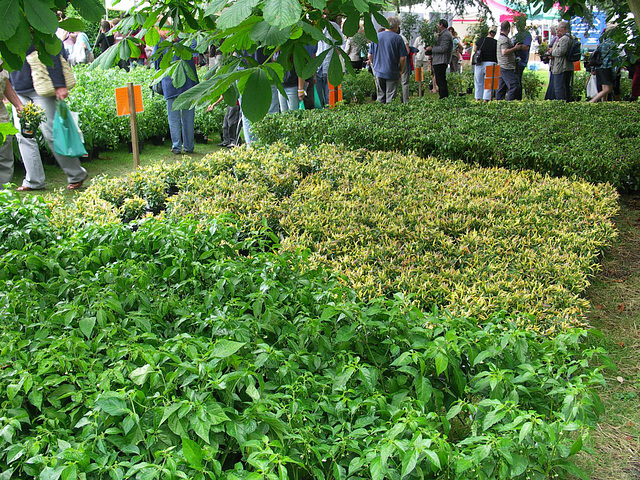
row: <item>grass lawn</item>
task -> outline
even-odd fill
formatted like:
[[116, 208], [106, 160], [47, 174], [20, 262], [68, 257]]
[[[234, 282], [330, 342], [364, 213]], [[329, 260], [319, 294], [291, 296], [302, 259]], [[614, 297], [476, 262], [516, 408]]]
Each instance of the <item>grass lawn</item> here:
[[[85, 185], [89, 186], [91, 178], [100, 175], [111, 177], [118, 177], [123, 176], [133, 171], [133, 157], [126, 146], [117, 150], [100, 152], [99, 158], [81, 163], [89, 174], [89, 180]], [[71, 199], [79, 192], [66, 190], [67, 182], [65, 175], [58, 165], [44, 165], [46, 180], [46, 190], [28, 193], [24, 194], [44, 194], [53, 192], [60, 189], [67, 200]], [[170, 151], [171, 145], [168, 139], [163, 145], [155, 146], [150, 143], [144, 145], [140, 158], [141, 166], [149, 165], [156, 162], [171, 163], [181, 158], [181, 155], [175, 155]], [[196, 144], [194, 153], [190, 154], [191, 157], [198, 158], [220, 149], [215, 143], [210, 142], [206, 144]], [[24, 169], [16, 166], [13, 181], [16, 185], [20, 185], [24, 176]]]
[[588, 297], [592, 305], [592, 310], [589, 315], [589, 322], [604, 333], [601, 343], [618, 367], [618, 372], [607, 372], [607, 389], [600, 392], [606, 411], [593, 437], [592, 454], [581, 453], [581, 462], [591, 474], [593, 480], [635, 480], [640, 478], [640, 372], [640, 195], [621, 197], [621, 210], [617, 220], [619, 237], [615, 245], [604, 255], [601, 271], [588, 291]]

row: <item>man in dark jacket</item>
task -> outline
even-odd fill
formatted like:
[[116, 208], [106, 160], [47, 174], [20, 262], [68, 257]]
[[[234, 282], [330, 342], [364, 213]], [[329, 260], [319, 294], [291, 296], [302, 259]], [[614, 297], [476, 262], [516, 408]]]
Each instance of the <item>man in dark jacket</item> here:
[[451, 34], [448, 30], [448, 21], [442, 18], [438, 23], [438, 27], [441, 31], [435, 46], [426, 48], [425, 51], [433, 53], [432, 63], [440, 98], [445, 98], [449, 95], [446, 77], [446, 70], [451, 60], [453, 49], [453, 38]]
[[[42, 97], [35, 92], [31, 72], [31, 67], [26, 59], [21, 70], [10, 73], [11, 82], [22, 103], [32, 102], [44, 109], [46, 116], [46, 121], [40, 124], [40, 129], [46, 142], [58, 163], [67, 176], [68, 186], [70, 190], [81, 188], [88, 175], [77, 157], [65, 157], [56, 153], [53, 144], [53, 122], [56, 110], [56, 100], [65, 100], [69, 94], [63, 73], [61, 59], [64, 54], [64, 48], [61, 54], [52, 57], [53, 67], [47, 67], [52, 83], [55, 88], [55, 96], [49, 97]], [[35, 138], [26, 138], [18, 132], [17, 138], [20, 151], [26, 172], [25, 178], [21, 186], [16, 190], [22, 191], [41, 190], [45, 188], [45, 175], [37, 142]], [[36, 51], [33, 45], [26, 52], [27, 56]], [[14, 110], [14, 122], [19, 126], [19, 120]]]

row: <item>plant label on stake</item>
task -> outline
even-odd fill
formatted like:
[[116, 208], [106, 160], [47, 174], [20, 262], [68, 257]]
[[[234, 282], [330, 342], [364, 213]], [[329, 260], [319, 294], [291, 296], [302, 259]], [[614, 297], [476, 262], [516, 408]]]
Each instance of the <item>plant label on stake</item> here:
[[120, 87], [115, 89], [116, 96], [117, 116], [130, 115], [132, 149], [134, 164], [134, 168], [138, 168], [140, 163], [139, 156], [138, 131], [137, 124], [137, 114], [144, 111], [143, 106], [141, 89], [141, 85], [134, 85], [129, 81], [126, 87]]

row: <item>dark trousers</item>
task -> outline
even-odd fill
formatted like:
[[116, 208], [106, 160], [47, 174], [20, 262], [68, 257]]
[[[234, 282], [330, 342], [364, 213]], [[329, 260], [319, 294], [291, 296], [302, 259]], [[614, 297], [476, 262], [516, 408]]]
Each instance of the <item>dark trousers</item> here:
[[546, 98], [550, 96], [550, 95], [546, 95], [544, 99], [570, 101], [571, 99], [571, 82], [573, 75], [573, 71], [569, 71], [558, 74], [551, 74], [550, 82], [551, 98]]
[[440, 64], [434, 65], [432, 67], [434, 71], [436, 82], [439, 92], [439, 97], [440, 99], [448, 97], [449, 94], [446, 77], [447, 64]]
[[523, 73], [526, 67], [518, 63], [516, 66], [516, 74], [518, 78], [518, 86], [515, 99], [518, 100], [522, 100], [523, 98], [523, 90], [522, 81]]
[[227, 145], [236, 144], [238, 133], [237, 128], [239, 124], [240, 118], [240, 108], [237, 104], [236, 106], [228, 106], [223, 122], [222, 133], [222, 144]]
[[506, 100], [510, 101], [516, 99], [516, 94], [519, 87], [519, 80], [515, 70], [509, 70], [501, 68], [500, 71], [500, 76], [498, 90], [496, 94], [496, 100], [504, 100], [506, 95]]

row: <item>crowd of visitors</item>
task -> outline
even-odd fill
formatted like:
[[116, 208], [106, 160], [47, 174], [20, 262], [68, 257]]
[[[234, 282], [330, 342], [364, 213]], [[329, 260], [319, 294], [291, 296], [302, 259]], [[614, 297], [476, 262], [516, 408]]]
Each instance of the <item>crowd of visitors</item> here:
[[[401, 22], [396, 16], [388, 17], [388, 27], [379, 29], [378, 42], [367, 45], [362, 24], [357, 35], [345, 40], [338, 19], [330, 22], [331, 33], [326, 27], [323, 33], [328, 39], [306, 47], [311, 58], [328, 51], [313, 77], [305, 79], [298, 77], [295, 69], [285, 72], [283, 80], [284, 95], [272, 86], [269, 113], [284, 112], [301, 108], [320, 108], [330, 103], [328, 73], [335, 46], [342, 46], [356, 71], [368, 67], [375, 77], [378, 103], [391, 103], [401, 90], [400, 101], [408, 102], [410, 74], [414, 66], [428, 68], [432, 73], [432, 91], [442, 99], [448, 97], [447, 72], [460, 72], [464, 45], [457, 33], [444, 18], [437, 22], [438, 35], [434, 45], [429, 45], [419, 36], [410, 44], [411, 32], [400, 32]], [[81, 188], [88, 175], [77, 157], [65, 157], [54, 152], [52, 128], [57, 100], [64, 100], [69, 95], [68, 74], [69, 65], [88, 63], [124, 38], [115, 28], [117, 21], [102, 20], [97, 38], [93, 44], [85, 33], [70, 33], [58, 29], [57, 35], [64, 47], [58, 55], [52, 55], [53, 66], [44, 70], [52, 87], [51, 94], [38, 94], [32, 69], [36, 67], [37, 57], [33, 44], [28, 50], [22, 69], [8, 74], [0, 69], [0, 92], [13, 105], [14, 123], [19, 126], [19, 114], [28, 102], [41, 107], [45, 117], [40, 126], [44, 138], [67, 177], [69, 189]], [[505, 20], [498, 29], [490, 28], [487, 34], [476, 39], [471, 63], [474, 70], [475, 100], [486, 102], [492, 100], [495, 87], [487, 88], [485, 80], [490, 67], [499, 66], [499, 81], [494, 95], [497, 100], [521, 100], [523, 95], [522, 78], [529, 61], [531, 48], [537, 45], [538, 39], [525, 29], [512, 37], [512, 24]], [[215, 65], [220, 62], [220, 52], [213, 45], [206, 55], [193, 58], [186, 63], [193, 76], [187, 74], [185, 84], [176, 89], [170, 77], [164, 77], [154, 89], [165, 96], [173, 154], [190, 153], [194, 150], [194, 109], [172, 110], [175, 98], [198, 83], [196, 64]], [[543, 60], [550, 63], [549, 84], [545, 99], [570, 101], [577, 45], [568, 22], [560, 21], [556, 27]], [[592, 103], [611, 98], [619, 81], [621, 52], [609, 34], [615, 26], [609, 25], [602, 35], [600, 44], [591, 57], [589, 67], [598, 90], [591, 98]], [[39, 190], [45, 188], [45, 176], [36, 139], [18, 132], [16, 138], [27, 173], [19, 191]], [[247, 144], [255, 141], [250, 122], [242, 112], [240, 100], [237, 105], [228, 107], [224, 121], [222, 147], [237, 147], [241, 127]], [[12, 139], [10, 135], [0, 147], [0, 186], [10, 182], [13, 174]], [[164, 53], [145, 47], [142, 38], [139, 58], [120, 61], [119, 66], [126, 69], [146, 64], [153, 55], [153, 66], [158, 70]], [[633, 78], [631, 99], [636, 100], [640, 94], [640, 60], [628, 67]], [[278, 55], [268, 56], [259, 48], [252, 56], [256, 62], [275, 61]], [[0, 122], [8, 121], [6, 110], [0, 108]], [[470, 36], [463, 43], [471, 44]]]

